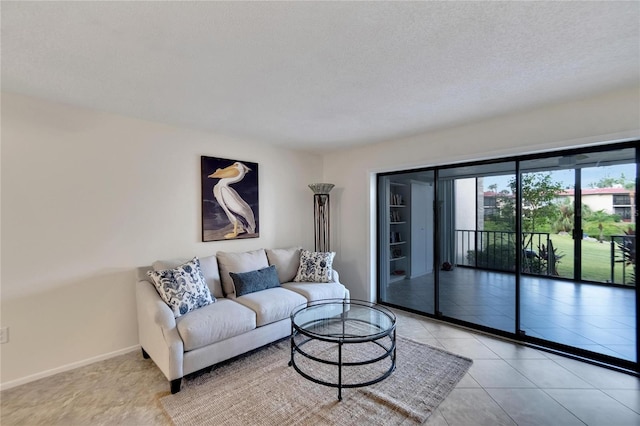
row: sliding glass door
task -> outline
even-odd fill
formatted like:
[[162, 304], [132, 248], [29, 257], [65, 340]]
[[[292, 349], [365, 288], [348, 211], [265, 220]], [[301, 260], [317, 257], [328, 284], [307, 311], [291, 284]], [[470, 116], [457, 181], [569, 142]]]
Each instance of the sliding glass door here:
[[629, 368], [638, 369], [638, 315], [636, 228], [637, 212], [638, 154], [633, 143], [558, 152], [384, 174], [378, 175], [378, 302], [393, 306]]

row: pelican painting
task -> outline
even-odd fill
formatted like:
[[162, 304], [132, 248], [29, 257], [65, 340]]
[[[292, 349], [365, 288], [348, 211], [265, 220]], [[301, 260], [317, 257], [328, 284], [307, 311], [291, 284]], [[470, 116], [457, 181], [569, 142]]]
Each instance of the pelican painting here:
[[[203, 241], [257, 237], [257, 231], [256, 216], [252, 204], [257, 208], [257, 164], [209, 157], [202, 157], [203, 195]], [[209, 194], [213, 194], [213, 199], [205, 200]], [[213, 212], [222, 208], [224, 214]], [[204, 183], [205, 175], [208, 182]], [[215, 184], [211, 189], [211, 183]]]

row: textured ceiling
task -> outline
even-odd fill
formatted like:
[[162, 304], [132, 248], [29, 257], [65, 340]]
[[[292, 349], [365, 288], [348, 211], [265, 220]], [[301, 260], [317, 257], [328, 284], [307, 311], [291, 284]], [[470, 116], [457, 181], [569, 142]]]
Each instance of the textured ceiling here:
[[401, 137], [546, 104], [571, 100], [615, 89], [638, 86], [640, 79], [640, 2], [84, 2], [1, 2], [1, 46], [2, 90], [135, 117], [308, 150], [325, 150]]

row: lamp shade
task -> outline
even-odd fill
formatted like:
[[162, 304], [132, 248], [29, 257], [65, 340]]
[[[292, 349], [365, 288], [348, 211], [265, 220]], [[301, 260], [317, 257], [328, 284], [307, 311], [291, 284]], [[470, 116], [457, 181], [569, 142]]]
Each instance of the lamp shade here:
[[313, 194], [327, 194], [332, 190], [335, 185], [330, 183], [315, 183], [313, 184], [309, 184], [309, 188], [315, 193]]

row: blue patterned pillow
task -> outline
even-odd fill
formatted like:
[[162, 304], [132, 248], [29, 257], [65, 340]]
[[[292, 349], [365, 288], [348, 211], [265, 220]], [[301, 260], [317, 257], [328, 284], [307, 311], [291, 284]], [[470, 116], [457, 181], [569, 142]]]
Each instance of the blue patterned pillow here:
[[148, 271], [147, 273], [152, 279], [160, 296], [172, 310], [176, 318], [196, 309], [211, 304], [217, 300], [212, 296], [201, 271], [199, 259], [195, 256], [192, 260], [173, 269], [169, 269], [156, 271]]
[[229, 273], [233, 281], [235, 288], [235, 293], [237, 297], [247, 294], [271, 288], [280, 287], [280, 282], [277, 273], [275, 265], [271, 265], [271, 266], [254, 271], [238, 273], [231, 272]]
[[300, 264], [296, 277], [294, 278], [294, 282], [306, 282], [325, 283], [332, 282], [332, 262], [336, 252], [312, 252], [304, 249], [301, 251]]

